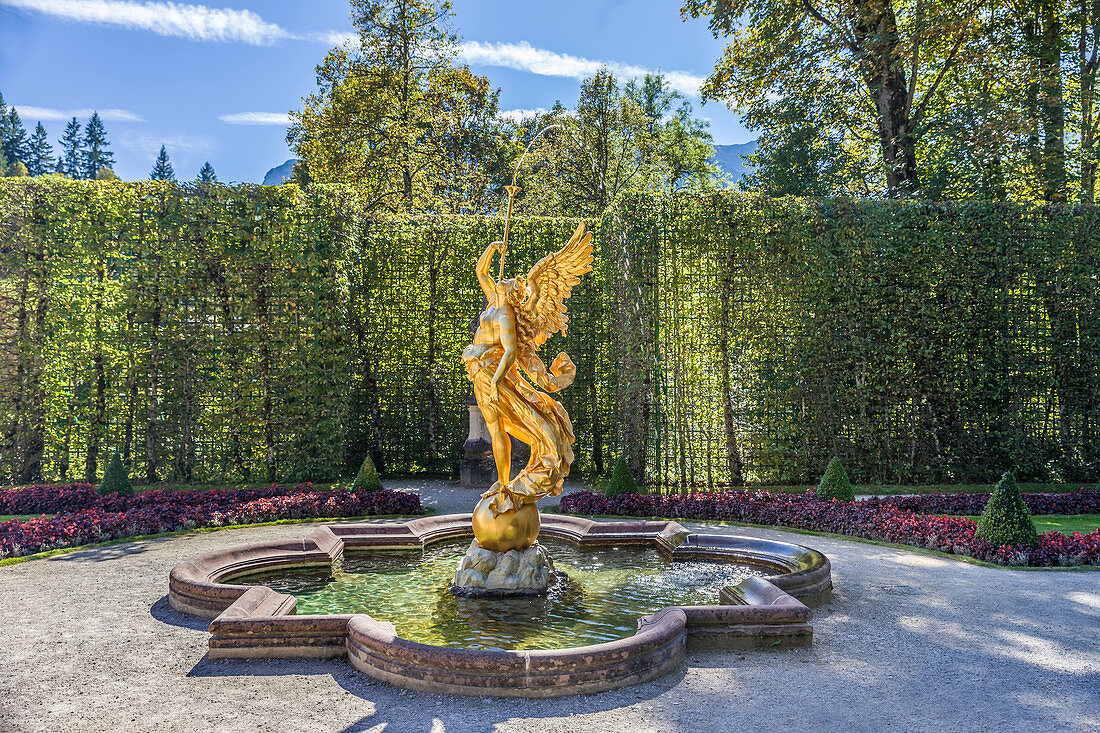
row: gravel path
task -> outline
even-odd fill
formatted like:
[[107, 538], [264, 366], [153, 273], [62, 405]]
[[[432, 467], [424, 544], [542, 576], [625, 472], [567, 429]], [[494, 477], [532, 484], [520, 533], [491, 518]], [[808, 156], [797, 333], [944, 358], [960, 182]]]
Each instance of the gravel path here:
[[[306, 536], [309, 524], [181, 535], [81, 551], [0, 568], [0, 731], [449, 731], [645, 731], [746, 730], [939, 731], [1100, 730], [1100, 572], [1022, 572], [985, 568], [889, 548], [760, 529], [691, 525], [701, 531], [738, 533], [808, 544], [828, 554], [833, 563], [836, 598], [815, 612], [815, 644], [809, 650], [691, 653], [682, 667], [655, 682], [597, 695], [543, 700], [479, 699], [409, 692], [371, 681], [343, 661], [207, 660], [205, 622], [173, 611], [166, 603], [167, 575], [174, 564], [195, 554], [242, 543]], [[436, 484], [420, 484], [428, 505], [447, 511], [470, 507], [474, 492]]]

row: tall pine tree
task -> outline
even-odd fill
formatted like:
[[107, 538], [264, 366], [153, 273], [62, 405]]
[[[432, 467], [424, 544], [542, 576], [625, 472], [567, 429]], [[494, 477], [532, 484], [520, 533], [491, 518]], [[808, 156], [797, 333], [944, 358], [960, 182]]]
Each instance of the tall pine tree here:
[[53, 151], [48, 139], [46, 130], [40, 121], [39, 121], [29, 141], [26, 162], [29, 173], [33, 176], [40, 176], [52, 171], [54, 166]]
[[27, 143], [27, 135], [17, 111], [14, 107], [9, 107], [7, 113], [7, 118], [2, 143], [3, 154], [9, 163], [22, 162], [26, 165]]
[[83, 177], [89, 179], [96, 180], [102, 168], [110, 169], [114, 162], [114, 157], [109, 148], [105, 127], [98, 113], [94, 112], [85, 129], [84, 142]]
[[81, 134], [81, 126], [75, 116], [67, 124], [62, 137], [58, 142], [61, 147], [57, 165], [57, 171], [69, 178], [78, 179], [82, 177], [84, 152], [83, 141]]
[[163, 143], [150, 176], [150, 180], [172, 181], [176, 180], [173, 168], [169, 160], [165, 145]]
[[8, 126], [7, 107], [2, 95], [0, 93], [0, 176], [5, 176], [9, 174], [8, 170], [12, 162], [8, 160], [7, 156], [4, 154], [2, 142], [6, 139]]
[[217, 183], [217, 178], [214, 169], [208, 161], [206, 161], [200, 170], [196, 181], [201, 184], [210, 184]]

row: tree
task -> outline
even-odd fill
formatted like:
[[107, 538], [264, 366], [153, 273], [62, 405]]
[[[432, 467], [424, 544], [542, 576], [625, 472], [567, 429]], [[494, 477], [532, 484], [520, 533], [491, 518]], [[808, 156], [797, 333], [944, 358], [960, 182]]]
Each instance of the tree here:
[[59, 142], [61, 149], [57, 164], [58, 172], [70, 178], [77, 179], [83, 176], [84, 144], [81, 135], [81, 126], [77, 118], [73, 117], [67, 124]]
[[531, 173], [524, 181], [528, 190], [520, 205], [524, 212], [576, 216], [599, 216], [619, 193], [632, 187], [644, 187], [658, 151], [650, 129], [650, 121], [635, 100], [622, 94], [614, 75], [604, 67], [593, 76], [583, 80], [575, 114], [568, 116], [560, 106], [535, 122], [538, 128], [551, 124], [559, 126], [541, 136], [532, 150]]
[[107, 139], [105, 127], [98, 113], [94, 112], [85, 129], [83, 157], [83, 178], [95, 180], [101, 168], [112, 168], [114, 161], [114, 156], [109, 150], [109, 143]]
[[28, 157], [27, 140], [27, 134], [23, 126], [19, 115], [15, 107], [9, 107], [7, 113], [7, 119], [3, 129], [2, 150], [4, 158], [10, 163], [21, 162], [26, 165]]
[[771, 197], [790, 196], [822, 197], [852, 194], [868, 196], [872, 191], [866, 164], [846, 148], [843, 136], [818, 120], [811, 112], [785, 99], [763, 102], [763, 115], [760, 106], [745, 117], [744, 122], [749, 129], [760, 129], [757, 147], [747, 160], [749, 170], [742, 179], [742, 187]]
[[175, 181], [175, 175], [166, 150], [166, 146], [163, 143], [150, 175], [150, 180], [171, 181]]
[[367, 194], [369, 204], [393, 210], [483, 210], [490, 198], [494, 180], [502, 177], [509, 158], [502, 123], [497, 118], [497, 94], [490, 89], [488, 81], [452, 64], [458, 41], [448, 22], [451, 15], [451, 3], [434, 0], [352, 0], [352, 21], [359, 33], [359, 43], [331, 49], [317, 71], [318, 91], [303, 100], [303, 110], [294, 112], [288, 140], [312, 182], [354, 182]]
[[786, 98], [804, 109], [821, 109], [823, 100], [830, 111], [827, 118], [855, 139], [876, 146], [886, 194], [893, 196], [913, 195], [919, 192], [918, 143], [929, 125], [928, 114], [942, 88], [964, 74], [964, 66], [990, 49], [982, 43], [983, 23], [990, 18], [989, 6], [978, 1], [918, 3], [911, 7], [902, 0], [685, 0], [682, 16], [708, 16], [712, 33], [732, 38], [703, 89], [704, 99], [722, 99], [734, 110], [760, 109], [771, 99]]
[[706, 185], [718, 176], [718, 168], [709, 162], [714, 156], [713, 139], [708, 131], [709, 123], [693, 117], [691, 104], [678, 92], [672, 90], [664, 77], [659, 73], [645, 75], [641, 82], [632, 79], [625, 87], [624, 94], [637, 105], [646, 119], [648, 136], [654, 141], [654, 156], [650, 162], [654, 173], [662, 179], [662, 185], [671, 191], [691, 183]]
[[51, 172], [54, 168], [55, 162], [53, 158], [53, 151], [48, 139], [46, 130], [39, 120], [28, 144], [27, 163], [28, 172], [33, 176], [41, 176]]
[[[208, 161], [201, 167], [196, 181], [201, 184], [210, 184], [217, 183], [217, 178], [214, 169]], [[164, 149], [162, 145], [162, 152]]]

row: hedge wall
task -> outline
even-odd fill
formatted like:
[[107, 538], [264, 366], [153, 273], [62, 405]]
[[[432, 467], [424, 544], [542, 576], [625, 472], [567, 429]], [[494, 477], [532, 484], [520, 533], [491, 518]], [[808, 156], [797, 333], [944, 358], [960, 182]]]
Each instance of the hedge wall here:
[[[1100, 464], [1100, 297], [1097, 210], [1007, 205], [765, 200], [722, 194], [709, 197], [626, 197], [598, 223], [596, 268], [573, 293], [569, 336], [546, 345], [550, 356], [565, 347], [579, 365], [578, 380], [562, 396], [578, 431], [576, 470], [603, 472], [624, 454], [636, 476], [673, 485], [815, 481], [832, 455], [841, 457], [855, 481], [990, 480], [1012, 466], [1021, 480], [1095, 480]], [[500, 218], [366, 218], [352, 191], [244, 186], [195, 188], [170, 184], [0, 179], [0, 481], [95, 480], [116, 448], [136, 481], [324, 480], [352, 474], [368, 453], [383, 473], [454, 473], [464, 433], [468, 385], [458, 359], [482, 300], [471, 267], [485, 244], [503, 233]], [[519, 273], [566, 240], [575, 220], [517, 219], [507, 269]]]

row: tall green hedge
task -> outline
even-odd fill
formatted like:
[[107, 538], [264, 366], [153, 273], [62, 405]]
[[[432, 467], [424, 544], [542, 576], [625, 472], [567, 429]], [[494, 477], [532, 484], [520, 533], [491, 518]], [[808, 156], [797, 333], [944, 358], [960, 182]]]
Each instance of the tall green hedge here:
[[[1100, 472], [1100, 213], [1095, 209], [976, 203], [862, 202], [757, 199], [728, 194], [626, 197], [590, 228], [596, 229], [596, 263], [569, 300], [570, 330], [544, 347], [548, 358], [564, 347], [579, 365], [576, 383], [560, 394], [577, 430], [575, 471], [604, 474], [621, 454], [637, 479], [674, 485], [811, 481], [837, 455], [856, 481], [989, 481], [1011, 462], [1021, 479], [1090, 479]], [[0, 482], [95, 478], [116, 448], [137, 482], [326, 479], [352, 474], [368, 454], [382, 473], [452, 473], [460, 455], [469, 387], [458, 358], [483, 299], [471, 268], [486, 243], [502, 236], [501, 218], [368, 218], [352, 190], [180, 185], [3, 178], [0, 182]], [[565, 241], [576, 221], [520, 218], [514, 225], [507, 270], [520, 273]]]

